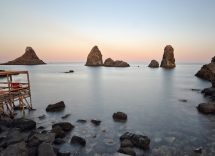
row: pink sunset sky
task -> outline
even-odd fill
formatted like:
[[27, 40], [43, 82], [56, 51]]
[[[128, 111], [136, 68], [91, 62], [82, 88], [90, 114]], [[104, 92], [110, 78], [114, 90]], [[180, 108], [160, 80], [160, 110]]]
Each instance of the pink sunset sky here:
[[97, 44], [103, 55], [103, 59], [110, 57], [114, 59], [121, 59], [127, 61], [138, 61], [147, 62], [153, 59], [161, 61], [164, 47], [169, 44], [173, 46], [175, 50], [175, 57], [177, 62], [208, 62], [215, 55], [215, 29], [215, 11], [213, 6], [215, 6], [213, 1], [170, 1], [166, 0], [150, 1], [144, 1], [136, 0], [135, 2], [130, 0], [108, 1], [101, 2], [97, 0], [87, 1], [82, 0], [78, 1], [59, 1], [55, 0], [51, 1], [20, 1], [13, 2], [2, 0], [0, 7], [0, 23], [1, 27], [0, 32], [0, 62], [5, 62], [20, 56], [24, 53], [26, 46], [30, 46], [34, 49], [38, 56], [46, 62], [79, 62], [85, 61], [88, 54], [93, 46]]

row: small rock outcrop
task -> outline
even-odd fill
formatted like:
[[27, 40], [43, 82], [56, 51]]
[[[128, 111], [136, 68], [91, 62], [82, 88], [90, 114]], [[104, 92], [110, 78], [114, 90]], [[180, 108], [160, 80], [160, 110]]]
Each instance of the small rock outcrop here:
[[47, 106], [46, 110], [47, 112], [51, 112], [62, 111], [65, 107], [65, 105], [63, 101], [61, 101], [55, 104], [51, 104]]
[[159, 64], [158, 61], [154, 60], [152, 60], [148, 66], [148, 67], [153, 68], [159, 68]]
[[167, 45], [164, 49], [164, 52], [162, 61], [160, 66], [164, 68], [172, 68], [176, 67], [175, 62], [174, 54], [174, 50], [172, 46], [171, 45]]
[[126, 114], [122, 112], [116, 112], [118, 113], [114, 113], [113, 116], [112, 116], [115, 121], [126, 121], [127, 119], [127, 114]]
[[109, 58], [105, 60], [104, 65], [106, 67], [130, 67], [130, 65], [126, 62], [118, 60], [114, 61], [113, 59]]
[[101, 123], [101, 121], [96, 119], [92, 119], [91, 122], [92, 123], [96, 126], [99, 126]]
[[91, 50], [89, 54], [88, 53], [87, 61], [85, 65], [88, 66], [102, 66], [103, 64], [102, 55], [100, 51], [97, 46], [94, 46]]
[[215, 103], [214, 102], [210, 102], [208, 103], [202, 103], [197, 106], [198, 111], [205, 114], [214, 114], [215, 112]]
[[211, 81], [213, 81], [213, 80], [215, 77], [215, 56], [214, 56], [211, 61], [211, 63], [203, 65], [199, 71], [197, 72], [195, 76], [196, 76], [203, 79]]
[[14, 60], [8, 62], [6, 63], [1, 64], [4, 65], [37, 65], [46, 64], [45, 62], [40, 59], [39, 58], [36, 54], [34, 50], [33, 51], [32, 47], [26, 47], [25, 52], [22, 56], [17, 58]]

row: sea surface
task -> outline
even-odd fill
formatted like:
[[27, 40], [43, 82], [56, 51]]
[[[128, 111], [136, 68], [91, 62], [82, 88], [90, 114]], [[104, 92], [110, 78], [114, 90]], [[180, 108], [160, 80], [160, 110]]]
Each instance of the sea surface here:
[[[155, 69], [148, 68], [146, 64], [131, 64], [131, 67], [127, 68], [93, 67], [87, 67], [82, 63], [71, 63], [67, 64], [52, 64], [33, 66], [0, 66], [0, 69], [7, 70], [28, 70], [30, 74], [32, 99], [33, 101], [33, 107], [37, 110], [30, 112], [26, 111], [25, 116], [38, 122], [37, 127], [44, 126], [46, 130], [50, 130], [52, 124], [61, 121], [70, 121], [75, 127], [71, 133], [67, 135], [66, 140], [68, 143], [73, 135], [78, 135], [84, 137], [87, 142], [86, 147], [82, 148], [77, 146], [73, 146], [67, 143], [61, 146], [61, 151], [69, 151], [78, 155], [98, 155], [113, 155], [120, 147], [119, 138], [123, 133], [128, 131], [147, 135], [151, 140], [150, 148], [147, 152], [136, 149], [137, 155], [162, 156], [183, 156], [198, 155], [193, 152], [194, 148], [202, 147], [203, 151], [202, 155], [211, 156], [215, 156], [215, 116], [211, 115], [204, 115], [199, 113], [196, 108], [198, 104], [209, 100], [202, 95], [200, 91], [193, 91], [192, 89], [202, 89], [212, 86], [209, 82], [200, 79], [194, 76], [197, 71], [201, 68], [202, 64], [178, 64], [176, 68], [171, 70], [166, 70], [161, 68]], [[66, 107], [64, 111], [56, 113], [47, 113], [45, 109], [47, 105], [55, 103], [61, 101], [65, 101]], [[124, 123], [113, 122], [112, 113], [119, 111], [127, 113], [128, 117], [128, 121]], [[92, 119], [97, 119], [102, 121], [100, 126], [95, 127], [90, 121]], [[88, 123], [77, 123], [77, 119], [86, 119]], [[60, 118], [67, 113], [72, 114], [66, 119]], [[38, 117], [44, 114], [47, 116], [42, 121]], [[70, 70], [74, 70], [74, 73], [63, 73]], [[182, 98], [188, 102], [181, 102]]]

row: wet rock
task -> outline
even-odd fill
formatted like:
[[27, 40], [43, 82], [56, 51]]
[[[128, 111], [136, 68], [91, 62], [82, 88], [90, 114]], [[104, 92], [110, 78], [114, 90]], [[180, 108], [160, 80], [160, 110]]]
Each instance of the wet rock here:
[[98, 126], [102, 123], [101, 122], [100, 120], [92, 119], [91, 122], [92, 123], [96, 126]]
[[195, 151], [193, 152], [201, 154], [202, 152], [202, 147], [199, 147], [193, 150]]
[[56, 136], [54, 137], [59, 138], [64, 138], [66, 135], [65, 131], [63, 130], [62, 129], [60, 126], [54, 126], [51, 131], [51, 132], [55, 133]]
[[121, 145], [121, 147], [133, 147], [134, 146], [131, 140], [127, 139], [123, 139], [125, 140], [122, 140]]
[[66, 72], [63, 73], [74, 73], [74, 70], [70, 70]]
[[164, 52], [162, 61], [160, 66], [164, 68], [173, 68], [177, 65], [175, 65], [174, 50], [172, 46], [171, 45], [167, 45], [164, 49]]
[[141, 149], [149, 149], [150, 141], [150, 139], [146, 136], [141, 135], [128, 132], [124, 133], [120, 138], [121, 142], [126, 139], [131, 141], [135, 147], [137, 147]]
[[102, 55], [100, 51], [97, 46], [94, 46], [91, 50], [89, 54], [88, 53], [87, 61], [85, 65], [88, 66], [102, 66], [103, 64]]
[[208, 103], [202, 103], [197, 106], [198, 111], [205, 114], [214, 114], [215, 112], [215, 103], [214, 102], [210, 102]]
[[115, 121], [126, 121], [127, 119], [127, 114], [126, 114], [122, 112], [116, 112], [118, 113], [114, 113], [113, 116], [112, 116]]
[[104, 65], [104, 66], [109, 67], [130, 67], [130, 65], [126, 62], [118, 60], [115, 61], [110, 58], [109, 58], [105, 60]]
[[56, 138], [54, 141], [54, 144], [59, 145], [65, 143], [65, 141], [64, 140], [60, 138]]
[[82, 146], [85, 146], [86, 144], [86, 140], [84, 138], [77, 136], [73, 136], [70, 143], [73, 144], [78, 144]]
[[40, 126], [36, 129], [40, 130], [44, 130], [46, 128], [44, 126]]
[[6, 141], [7, 145], [15, 144], [23, 141], [26, 141], [28, 137], [29, 133], [24, 133], [19, 130], [21, 129], [14, 128], [12, 129], [10, 129], [7, 134]]
[[55, 104], [51, 104], [47, 106], [46, 111], [49, 112], [62, 111], [65, 107], [65, 105], [63, 101], [61, 101]]
[[16, 144], [13, 144], [9, 146], [4, 150], [0, 153], [1, 155], [2, 156], [28, 156], [28, 150], [24, 141]]
[[205, 96], [209, 96], [214, 102], [215, 100], [215, 88], [211, 87], [212, 88], [207, 88], [202, 91], [202, 92]]
[[201, 89], [191, 89], [191, 91], [201, 92]]
[[68, 122], [58, 122], [60, 123], [53, 124], [52, 127], [53, 128], [56, 126], [58, 126], [62, 128], [62, 130], [67, 131], [71, 131], [74, 127], [75, 126]]
[[39, 145], [38, 152], [38, 156], [56, 156], [55, 152], [54, 151], [52, 146], [50, 145], [52, 144], [46, 143], [42, 143]]
[[37, 56], [35, 52], [32, 48], [33, 47], [26, 47], [25, 52], [21, 57], [17, 58], [16, 59], [3, 64], [4, 65], [33, 65], [46, 64], [41, 60], [40, 60], [38, 56]]
[[46, 115], [44, 114], [38, 117], [41, 121], [42, 120], [45, 119]]
[[215, 65], [214, 58], [213, 56], [211, 63], [203, 65], [201, 68], [195, 75], [196, 76], [203, 79], [211, 81], [214, 79], [215, 75]]
[[71, 116], [71, 114], [67, 114], [61, 117], [63, 119], [69, 118], [67, 117]]
[[86, 123], [87, 121], [83, 119], [80, 119], [75, 122], [82, 123]]
[[71, 153], [69, 152], [63, 152], [59, 151], [57, 155], [58, 156], [71, 156]]
[[126, 148], [121, 148], [117, 151], [120, 153], [127, 154], [127, 155], [136, 156], [136, 153], [132, 148], [128, 147], [124, 147]]
[[12, 120], [11, 126], [15, 128], [20, 128], [21, 131], [27, 131], [32, 130], [36, 128], [36, 122], [32, 120], [23, 118], [20, 118]]
[[43, 142], [52, 144], [54, 142], [55, 138], [55, 133], [42, 133], [34, 132], [36, 133], [32, 133], [29, 137], [28, 142], [29, 144], [32, 140], [36, 140], [36, 139], [40, 141], [38, 142]]
[[184, 99], [179, 99], [180, 102], [186, 103], [188, 100]]
[[153, 68], [159, 68], [159, 64], [158, 61], [154, 60], [152, 60], [148, 66], [148, 67]]

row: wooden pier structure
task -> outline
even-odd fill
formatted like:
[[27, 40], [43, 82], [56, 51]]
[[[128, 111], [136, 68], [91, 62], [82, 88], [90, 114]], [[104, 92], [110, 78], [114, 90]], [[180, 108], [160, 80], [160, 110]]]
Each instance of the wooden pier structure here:
[[[30, 82], [29, 75], [28, 71], [0, 71], [0, 119], [3, 115], [4, 116], [14, 117], [15, 113], [14, 110], [18, 108], [20, 110], [24, 112], [24, 109], [28, 108], [26, 109], [32, 110], [32, 103], [30, 86]], [[19, 82], [18, 80], [19, 78]]]

